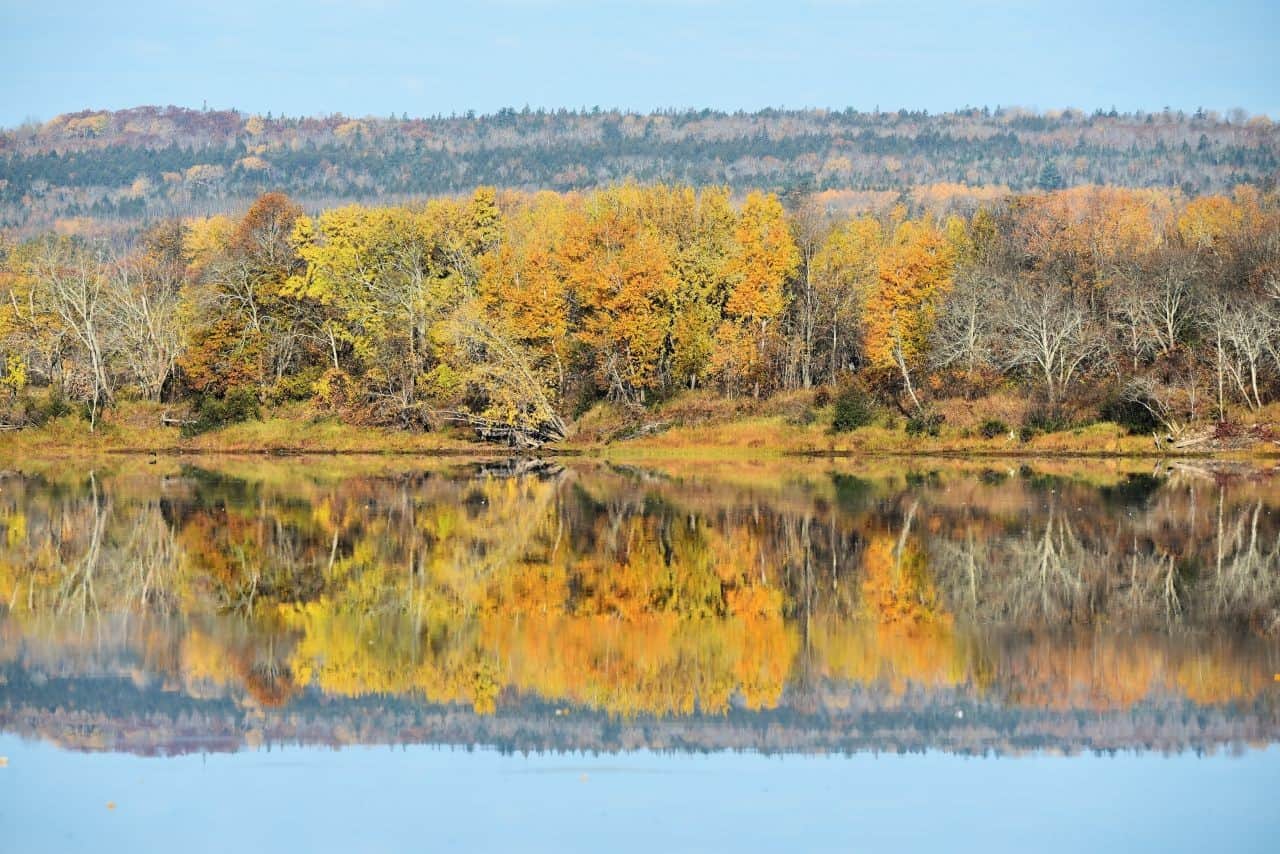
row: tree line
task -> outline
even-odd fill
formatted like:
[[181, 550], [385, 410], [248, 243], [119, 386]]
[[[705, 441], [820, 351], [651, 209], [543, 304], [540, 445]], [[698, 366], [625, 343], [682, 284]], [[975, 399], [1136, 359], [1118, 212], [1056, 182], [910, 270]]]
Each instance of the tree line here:
[[[751, 399], [821, 387], [846, 403], [889, 407], [936, 433], [938, 401], [1009, 391], [1034, 398], [1044, 426], [1103, 417], [1177, 436], [1196, 424], [1264, 408], [1280, 388], [1280, 197], [1251, 187], [1187, 200], [1177, 191], [1089, 187], [1007, 196], [952, 214], [910, 211], [900, 205], [876, 215], [845, 216], [823, 205], [821, 195], [732, 194], [730, 189], [629, 183], [587, 193], [522, 193], [481, 188], [468, 197], [397, 206], [343, 206], [309, 214], [282, 193], [265, 193], [243, 216], [164, 221], [127, 243], [47, 235], [4, 247], [0, 297], [0, 395], [9, 427], [35, 423], [51, 407], [81, 405], [91, 426], [119, 399], [138, 398], [188, 405], [194, 428], [252, 416], [261, 406], [301, 400], [352, 422], [431, 430], [462, 421], [488, 437], [525, 445], [565, 438], [573, 418], [603, 400], [635, 415], [688, 389]], [[854, 405], [851, 428], [865, 420]]]

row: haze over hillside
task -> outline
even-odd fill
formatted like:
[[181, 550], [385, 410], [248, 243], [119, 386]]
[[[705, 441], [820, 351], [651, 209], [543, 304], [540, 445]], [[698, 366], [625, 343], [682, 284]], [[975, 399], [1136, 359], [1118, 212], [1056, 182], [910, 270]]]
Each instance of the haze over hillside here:
[[1226, 191], [1241, 183], [1273, 186], [1280, 168], [1280, 128], [1266, 116], [1206, 111], [1132, 113], [973, 108], [948, 113], [808, 110], [629, 112], [508, 109], [482, 116], [350, 118], [342, 115], [291, 117], [147, 106], [115, 112], [86, 110], [0, 132], [0, 227], [27, 234], [57, 224], [70, 232], [99, 224], [240, 209], [264, 190], [281, 189], [310, 206], [460, 193], [485, 185], [524, 189], [580, 190], [629, 180], [729, 186], [735, 190], [827, 191], [831, 206], [865, 210], [904, 201], [915, 203], [1086, 184], [1177, 188], [1187, 195]]

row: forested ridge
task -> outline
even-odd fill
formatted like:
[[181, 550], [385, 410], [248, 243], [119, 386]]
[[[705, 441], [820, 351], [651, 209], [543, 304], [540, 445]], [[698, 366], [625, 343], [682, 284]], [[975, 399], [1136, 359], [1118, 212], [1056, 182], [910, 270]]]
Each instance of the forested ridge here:
[[945, 401], [1005, 394], [1032, 401], [1022, 424], [983, 423], [983, 433], [1049, 430], [1105, 418], [1177, 443], [1207, 424], [1220, 440], [1259, 420], [1280, 387], [1280, 200], [1253, 187], [1188, 200], [1177, 191], [1084, 187], [912, 212], [902, 204], [880, 214], [844, 215], [824, 206], [817, 195], [787, 198], [753, 191], [738, 203], [727, 188], [628, 184], [583, 194], [523, 193], [482, 188], [467, 197], [400, 206], [344, 206], [309, 215], [282, 193], [265, 194], [243, 215], [163, 221], [127, 243], [50, 235], [4, 246], [0, 298], [1, 421], [10, 428], [39, 424], [79, 407], [91, 428], [118, 402], [141, 399], [171, 403], [189, 433], [257, 416], [262, 407], [297, 401], [343, 421], [428, 431], [463, 423], [484, 438], [527, 446], [567, 438], [575, 420], [602, 402], [638, 424], [652, 406], [689, 393], [753, 400], [806, 391], [815, 411], [833, 405], [832, 430], [850, 430], [899, 414], [909, 433], [937, 435], [945, 426]]
[[503, 110], [489, 116], [291, 117], [148, 106], [114, 112], [86, 110], [0, 132], [0, 228], [95, 231], [160, 218], [242, 210], [264, 190], [282, 189], [310, 208], [468, 192], [481, 185], [524, 190], [582, 191], [630, 180], [730, 187], [736, 191], [827, 191], [844, 210], [884, 207], [941, 192], [1006, 193], [1094, 184], [1134, 187], [1177, 187], [1186, 195], [1229, 192], [1240, 183], [1271, 187], [1280, 168], [1280, 132], [1269, 118], [1231, 111], [1128, 113], [971, 108], [940, 114], [906, 111], [765, 110], [753, 113], [688, 110], [636, 113], [611, 110]]

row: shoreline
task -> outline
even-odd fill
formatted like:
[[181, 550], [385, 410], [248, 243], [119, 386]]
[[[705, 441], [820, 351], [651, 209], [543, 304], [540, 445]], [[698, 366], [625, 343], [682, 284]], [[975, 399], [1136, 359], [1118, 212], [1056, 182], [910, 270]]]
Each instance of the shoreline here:
[[989, 460], [1185, 460], [1251, 462], [1280, 462], [1280, 449], [1234, 449], [1193, 451], [1115, 450], [1100, 448], [1038, 448], [1032, 445], [1022, 448], [940, 447], [923, 444], [917, 447], [852, 447], [817, 449], [770, 446], [743, 447], [739, 445], [712, 443], [657, 447], [626, 442], [592, 445], [545, 446], [538, 448], [521, 448], [486, 444], [413, 447], [306, 445], [247, 447], [233, 443], [157, 446], [41, 442], [17, 447], [0, 447], [0, 461], [22, 458], [50, 459], [57, 457], [200, 457], [205, 456], [287, 458], [303, 457], [472, 458], [576, 458], [606, 461], [688, 461], [694, 457], [723, 463], [738, 458], [746, 461], [763, 459], [816, 461], [823, 460], [914, 459]]
[[648, 425], [589, 415], [572, 424], [570, 438], [531, 449], [486, 443], [460, 427], [425, 433], [354, 424], [298, 408], [278, 410], [261, 419], [233, 423], [193, 436], [183, 436], [177, 427], [158, 424], [157, 407], [133, 405], [121, 409], [91, 434], [87, 423], [72, 415], [39, 426], [0, 434], [0, 461], [123, 456], [184, 457], [190, 456], [319, 457], [369, 456], [439, 458], [588, 458], [634, 462], [861, 460], [884, 458], [957, 459], [1233, 460], [1266, 463], [1280, 460], [1280, 443], [1269, 440], [1272, 413], [1267, 413], [1258, 438], [1239, 440], [1233, 446], [1159, 447], [1151, 434], [1131, 434], [1122, 425], [1101, 421], [1021, 438], [1008, 434], [986, 437], [977, 434], [981, 416], [972, 413], [965, 423], [948, 424], [939, 435], [910, 435], [894, 424], [875, 423], [845, 432], [831, 433], [825, 412], [801, 421], [790, 411], [659, 411]]

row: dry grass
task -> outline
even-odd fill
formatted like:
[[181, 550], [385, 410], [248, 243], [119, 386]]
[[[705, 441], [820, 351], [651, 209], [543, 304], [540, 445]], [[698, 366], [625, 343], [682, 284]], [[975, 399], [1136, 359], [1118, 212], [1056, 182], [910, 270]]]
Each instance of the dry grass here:
[[934, 405], [934, 409], [945, 417], [945, 425], [952, 431], [977, 433], [983, 423], [989, 420], [999, 420], [1014, 430], [1025, 421], [1029, 403], [1024, 397], [998, 392], [977, 399], [953, 398], [939, 400]]
[[[908, 436], [903, 428], [905, 419], [887, 411], [870, 426], [835, 435], [828, 430], [832, 415], [831, 406], [815, 407], [812, 393], [782, 394], [767, 402], [720, 401], [701, 395], [676, 398], [655, 409], [647, 416], [664, 425], [660, 431], [621, 441], [584, 441], [577, 436], [573, 445], [619, 461], [711, 458], [720, 459], [793, 454], [825, 455], [944, 454], [991, 456], [1172, 456], [1157, 449], [1152, 436], [1132, 435], [1123, 427], [1107, 421], [1050, 433], [1037, 433], [1023, 440], [1018, 428], [1026, 419], [1030, 402], [1006, 391], [974, 399], [953, 398], [937, 401], [933, 408], [945, 418], [938, 436]], [[1275, 412], [1242, 413], [1245, 423], [1280, 423], [1280, 404], [1274, 405]], [[983, 423], [990, 419], [1002, 421], [1010, 430], [992, 438], [984, 438], [979, 431]], [[1253, 449], [1222, 456], [1269, 456], [1276, 452], [1275, 446], [1260, 444]]]
[[301, 419], [281, 417], [272, 417], [259, 421], [247, 421], [182, 440], [179, 446], [184, 451], [200, 452], [355, 453], [401, 453], [455, 451], [485, 452], [486, 447], [445, 433], [417, 433], [346, 424], [334, 419]]
[[126, 402], [113, 409], [92, 433], [83, 419], [73, 415], [51, 421], [42, 427], [0, 434], [0, 461], [15, 461], [28, 456], [69, 455], [80, 457], [125, 453], [373, 453], [377, 454], [450, 453], [484, 454], [502, 451], [480, 443], [459, 432], [420, 433], [348, 424], [331, 417], [317, 417], [304, 407], [296, 405], [267, 413], [264, 419], [238, 423], [192, 437], [183, 437], [177, 427], [160, 424], [165, 407], [152, 403]]
[[[547, 452], [582, 452], [614, 460], [741, 460], [798, 455], [862, 455], [942, 454], [1002, 456], [1088, 455], [1101, 456], [1162, 456], [1150, 436], [1130, 436], [1122, 427], [1104, 422], [1065, 431], [1034, 435], [1026, 441], [1007, 433], [988, 439], [981, 437], [979, 427], [988, 419], [998, 419], [1016, 430], [1026, 417], [1027, 401], [1004, 392], [973, 400], [956, 398], [939, 401], [934, 409], [946, 417], [938, 437], [906, 435], [901, 417], [886, 412], [875, 424], [842, 434], [830, 433], [831, 405], [815, 406], [814, 392], [794, 392], [759, 401], [748, 398], [725, 398], [711, 391], [686, 392], [637, 415], [611, 404], [598, 404], [577, 420], [572, 437]], [[464, 431], [421, 433], [348, 424], [298, 403], [270, 411], [263, 420], [248, 421], [190, 438], [160, 423], [164, 406], [132, 401], [113, 409], [93, 434], [76, 415], [57, 419], [41, 428], [0, 434], [0, 464], [31, 457], [64, 456], [84, 457], [126, 452], [344, 454], [451, 454], [496, 455], [509, 453], [506, 448], [479, 443]], [[1232, 418], [1245, 424], [1280, 423], [1279, 402], [1258, 412], [1233, 413]], [[1262, 442], [1251, 449], [1217, 456], [1253, 457], [1275, 455], [1276, 445]]]

